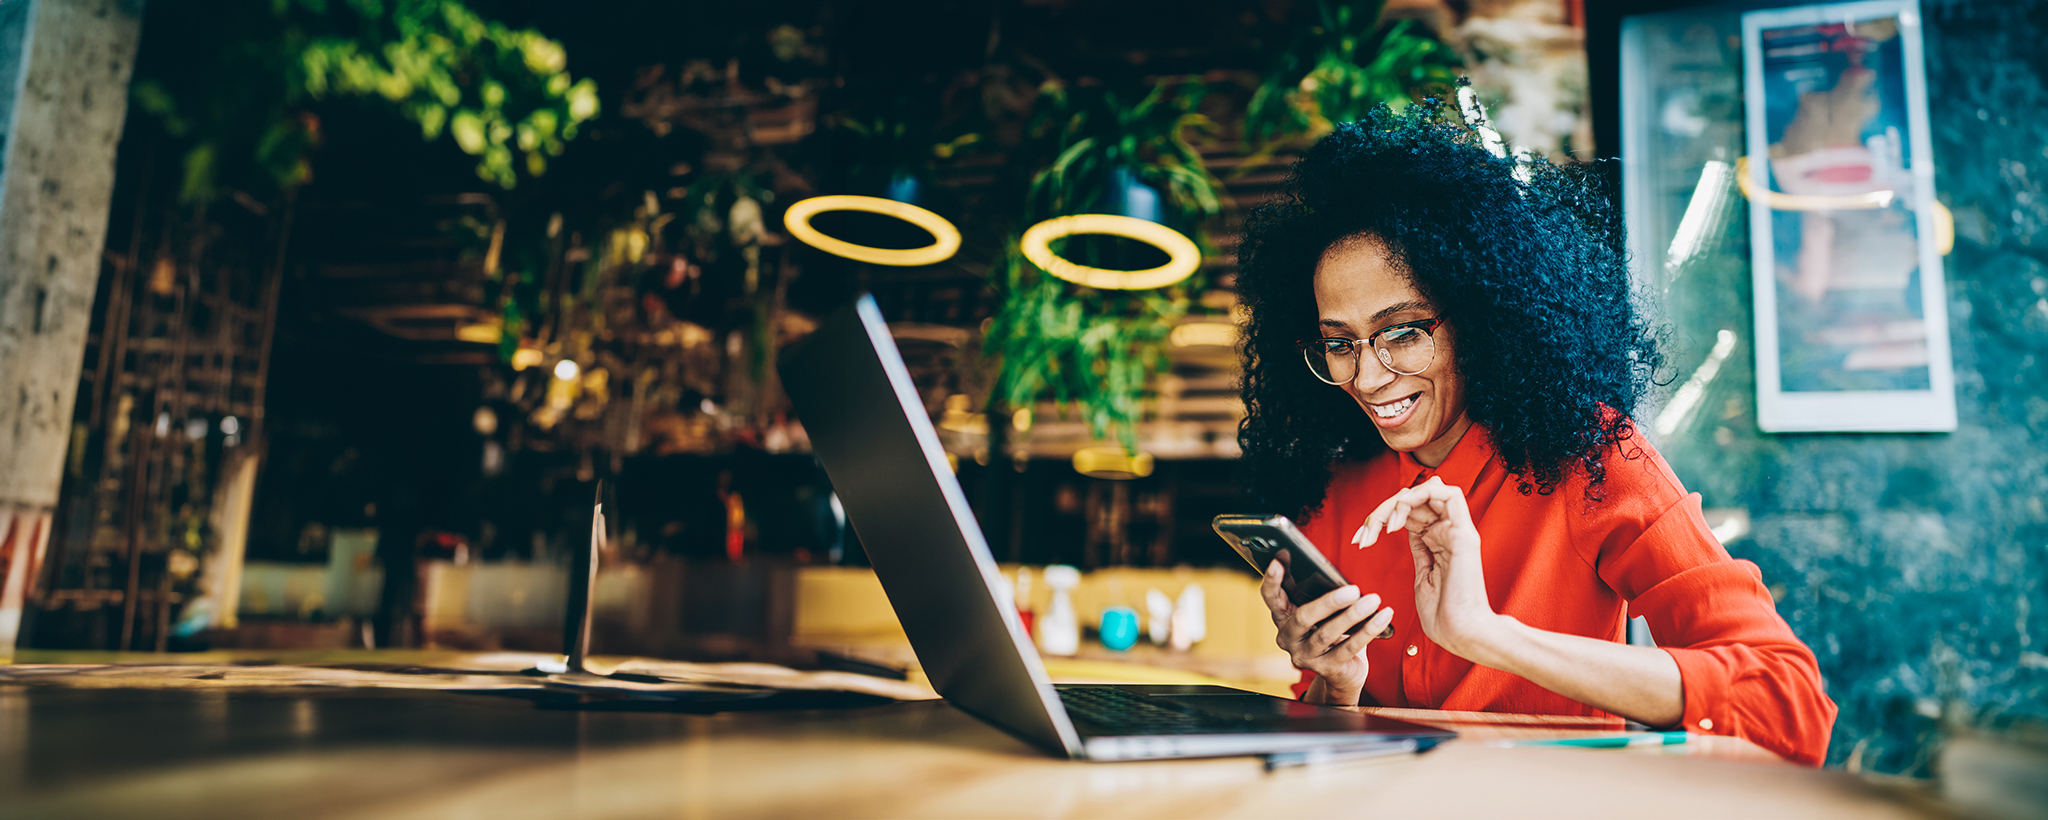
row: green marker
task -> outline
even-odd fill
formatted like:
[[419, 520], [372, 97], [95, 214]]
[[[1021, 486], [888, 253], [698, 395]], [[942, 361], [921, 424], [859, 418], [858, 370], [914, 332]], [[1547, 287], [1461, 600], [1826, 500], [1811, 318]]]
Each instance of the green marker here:
[[1623, 748], [1639, 746], [1657, 746], [1683, 744], [1688, 740], [1688, 732], [1681, 730], [1656, 732], [1644, 732], [1605, 736], [1574, 738], [1515, 741], [1507, 745], [1518, 746], [1562, 746], [1592, 748]]

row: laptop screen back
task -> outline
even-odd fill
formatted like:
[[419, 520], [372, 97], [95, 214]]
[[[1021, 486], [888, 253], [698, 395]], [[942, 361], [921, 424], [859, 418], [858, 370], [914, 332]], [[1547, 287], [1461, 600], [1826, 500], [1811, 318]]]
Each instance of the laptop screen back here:
[[997, 596], [1000, 574], [875, 301], [867, 295], [833, 315], [780, 358], [781, 380], [933, 688], [957, 707], [1049, 749], [1073, 756], [1081, 745], [1012, 606]]

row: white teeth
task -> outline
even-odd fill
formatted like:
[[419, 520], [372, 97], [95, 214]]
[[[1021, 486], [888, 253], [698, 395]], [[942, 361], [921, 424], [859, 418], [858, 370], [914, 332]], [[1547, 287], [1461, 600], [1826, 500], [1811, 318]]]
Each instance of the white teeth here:
[[1380, 418], [1394, 418], [1408, 411], [1415, 404], [1416, 398], [1412, 396], [1397, 403], [1383, 406], [1375, 405], [1371, 407], [1373, 413]]

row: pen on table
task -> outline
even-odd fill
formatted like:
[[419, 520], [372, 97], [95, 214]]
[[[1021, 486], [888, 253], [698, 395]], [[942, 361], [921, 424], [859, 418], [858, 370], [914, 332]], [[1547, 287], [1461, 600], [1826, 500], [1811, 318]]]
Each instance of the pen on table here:
[[1561, 746], [1591, 748], [1624, 748], [1638, 746], [1656, 746], [1684, 744], [1690, 735], [1682, 730], [1657, 732], [1646, 732], [1588, 737], [1543, 739], [1497, 742], [1498, 746], [1524, 747], [1529, 746]]
[[1265, 768], [1269, 771], [1284, 768], [1423, 751], [1433, 746], [1434, 742], [1425, 745], [1412, 738], [1365, 745], [1321, 748], [1266, 754]]

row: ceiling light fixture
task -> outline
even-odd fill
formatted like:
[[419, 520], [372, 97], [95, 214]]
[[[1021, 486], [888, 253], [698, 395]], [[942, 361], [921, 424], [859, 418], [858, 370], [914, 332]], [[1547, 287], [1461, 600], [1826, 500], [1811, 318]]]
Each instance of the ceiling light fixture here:
[[[1158, 223], [1132, 217], [1106, 214], [1087, 214], [1052, 218], [1034, 225], [1023, 234], [1020, 243], [1022, 253], [1031, 262], [1057, 278], [1083, 286], [1101, 289], [1134, 290], [1164, 287], [1184, 280], [1196, 271], [1201, 261], [1199, 250], [1193, 241], [1179, 232]], [[1128, 271], [1096, 268], [1071, 262], [1055, 254], [1049, 245], [1053, 240], [1079, 234], [1098, 234], [1124, 237], [1151, 245], [1165, 252], [1169, 258], [1165, 264], [1154, 268]]]
[[[790, 206], [784, 216], [785, 228], [792, 236], [808, 245], [834, 255], [867, 263], [892, 266], [919, 266], [936, 264], [952, 257], [961, 245], [961, 233], [951, 222], [933, 212], [911, 204], [875, 197], [852, 195], [829, 195], [802, 200]], [[925, 247], [908, 249], [892, 249], [861, 245], [831, 237], [819, 231], [810, 224], [811, 217], [827, 211], [860, 211], [894, 217], [923, 229], [934, 237], [933, 243]]]

